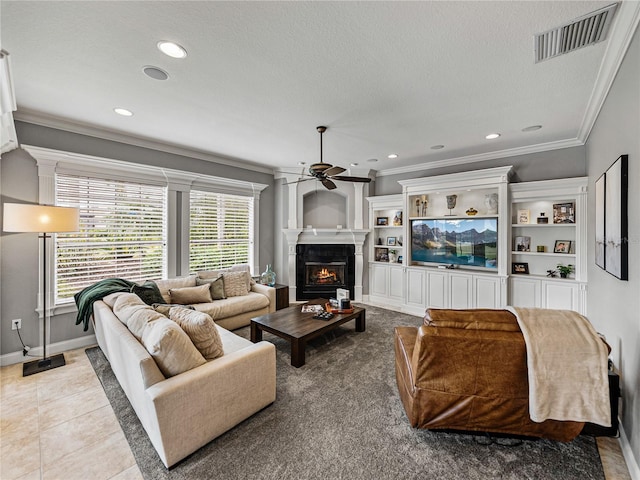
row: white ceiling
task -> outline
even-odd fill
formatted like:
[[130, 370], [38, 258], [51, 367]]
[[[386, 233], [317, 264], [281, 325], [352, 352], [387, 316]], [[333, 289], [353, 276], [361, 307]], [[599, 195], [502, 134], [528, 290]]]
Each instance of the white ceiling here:
[[[535, 65], [533, 59], [533, 36], [612, 3], [608, 1], [342, 2], [84, 1], [1, 1], [1, 47], [10, 53], [18, 109], [15, 118], [113, 138], [124, 138], [134, 143], [153, 141], [194, 151], [202, 158], [226, 157], [231, 163], [293, 168], [300, 162], [314, 163], [319, 160], [318, 124], [330, 127], [324, 137], [324, 161], [347, 167], [354, 162], [365, 168], [384, 170], [469, 156], [486, 157], [583, 144], [595, 116], [603, 74], [618, 67], [607, 67], [606, 59], [621, 54], [607, 47], [626, 11], [619, 8], [607, 41]], [[159, 40], [172, 40], [185, 47], [189, 54], [183, 61], [166, 57], [155, 46]], [[145, 65], [159, 66], [171, 75], [167, 81], [152, 80], [141, 72]], [[135, 112], [130, 119], [113, 114], [113, 107], [124, 107]], [[544, 128], [530, 133], [521, 132], [524, 127], [540, 124]], [[503, 136], [490, 142], [484, 136], [497, 131]], [[429, 148], [439, 143], [446, 146], [441, 151]], [[389, 153], [398, 153], [399, 159], [387, 160]]]

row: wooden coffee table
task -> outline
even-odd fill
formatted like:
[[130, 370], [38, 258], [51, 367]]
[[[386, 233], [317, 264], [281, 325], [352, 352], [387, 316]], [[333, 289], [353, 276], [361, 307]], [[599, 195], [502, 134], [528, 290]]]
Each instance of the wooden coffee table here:
[[[334, 329], [340, 325], [355, 319], [355, 331], [360, 332], [365, 331], [365, 308], [354, 307], [353, 313], [345, 314], [336, 314], [329, 320], [312, 319], [315, 313], [302, 313], [301, 303], [275, 312], [251, 319], [251, 341], [255, 343], [262, 340], [262, 332], [265, 331], [291, 342], [291, 366], [300, 367], [305, 364], [305, 349], [307, 341]], [[311, 304], [320, 304], [324, 306], [327, 301], [326, 299], [317, 299], [307, 302]]]

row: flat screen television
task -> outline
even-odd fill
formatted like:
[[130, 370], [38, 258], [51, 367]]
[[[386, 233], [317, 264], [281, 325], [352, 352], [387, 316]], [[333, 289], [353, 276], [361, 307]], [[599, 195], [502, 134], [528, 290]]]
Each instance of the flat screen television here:
[[411, 220], [411, 264], [440, 264], [492, 270], [497, 268], [498, 218], [453, 218], [419, 219]]

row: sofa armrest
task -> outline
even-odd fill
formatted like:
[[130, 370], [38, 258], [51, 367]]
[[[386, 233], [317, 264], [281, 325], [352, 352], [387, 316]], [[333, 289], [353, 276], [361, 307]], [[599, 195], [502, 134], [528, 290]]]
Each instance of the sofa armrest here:
[[161, 443], [161, 447], [157, 448], [167, 466], [171, 465], [231, 428], [261, 409], [275, 401], [276, 395], [276, 368], [275, 347], [272, 343], [262, 341], [214, 360], [182, 374], [169, 378], [150, 387], [146, 392], [158, 418], [157, 431], [148, 433], [154, 444]]
[[272, 313], [276, 311], [276, 289], [272, 287], [265, 285], [256, 283], [251, 287], [251, 291], [261, 294], [265, 296], [269, 299], [269, 313]]

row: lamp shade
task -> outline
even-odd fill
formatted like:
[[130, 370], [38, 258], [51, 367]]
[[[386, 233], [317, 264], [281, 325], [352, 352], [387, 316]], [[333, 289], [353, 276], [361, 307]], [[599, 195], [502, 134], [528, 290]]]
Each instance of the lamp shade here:
[[79, 211], [77, 208], [50, 206], [24, 204], [4, 203], [3, 228], [4, 232], [40, 232], [45, 233], [68, 232], [74, 232], [79, 230]]

